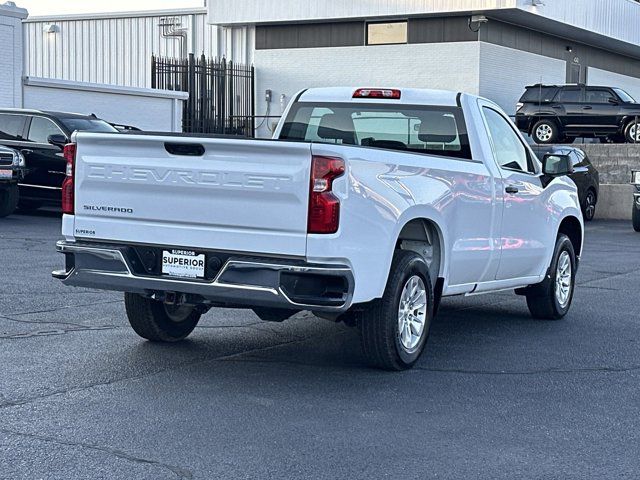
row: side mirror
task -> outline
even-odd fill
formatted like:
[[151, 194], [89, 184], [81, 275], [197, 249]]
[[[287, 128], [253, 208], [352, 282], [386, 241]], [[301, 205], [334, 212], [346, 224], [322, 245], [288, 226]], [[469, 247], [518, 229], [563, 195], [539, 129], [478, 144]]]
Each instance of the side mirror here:
[[616, 99], [611, 97], [609, 97], [608, 102], [611, 104], [615, 105], [619, 105], [620, 102]]
[[550, 154], [543, 156], [542, 167], [543, 174], [553, 177], [568, 175], [574, 173], [573, 165], [570, 156], [566, 155]]
[[48, 143], [56, 146], [62, 149], [63, 149], [66, 144], [69, 143], [68, 140], [65, 135], [59, 134], [52, 134], [54, 135], [49, 135], [47, 138]]

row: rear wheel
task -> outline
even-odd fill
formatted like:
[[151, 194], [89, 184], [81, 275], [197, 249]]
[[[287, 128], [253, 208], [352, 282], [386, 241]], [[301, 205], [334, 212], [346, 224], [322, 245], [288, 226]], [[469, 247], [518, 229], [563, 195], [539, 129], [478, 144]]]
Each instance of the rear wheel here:
[[633, 227], [636, 232], [640, 232], [640, 209], [635, 205], [633, 206], [632, 219]]
[[563, 234], [559, 234], [557, 240], [550, 268], [550, 274], [544, 281], [527, 289], [526, 294], [527, 305], [533, 318], [555, 320], [563, 318], [569, 310], [572, 301], [574, 290], [576, 267], [576, 260], [573, 246], [569, 238]]
[[154, 342], [176, 342], [185, 338], [194, 330], [200, 319], [201, 315], [194, 307], [183, 305], [168, 305], [156, 300], [131, 293], [125, 293], [125, 302], [126, 312], [130, 323], [135, 332], [141, 337]]
[[597, 200], [595, 192], [593, 189], [589, 189], [585, 198], [583, 208], [583, 216], [585, 221], [592, 221], [595, 215], [596, 207]]
[[539, 144], [550, 144], [556, 142], [561, 137], [559, 129], [556, 123], [552, 120], [539, 120], [534, 126], [532, 130], [532, 136], [535, 142]]
[[0, 189], [0, 218], [5, 217], [12, 214], [15, 210], [18, 204], [19, 194], [17, 185], [10, 185], [6, 188]]
[[640, 121], [634, 121], [636, 120], [630, 122], [627, 126], [625, 130], [625, 140], [629, 143], [640, 143]]
[[404, 370], [413, 366], [423, 352], [428, 336], [433, 316], [434, 296], [427, 265], [421, 256], [412, 251], [398, 250], [394, 256], [387, 285], [382, 298], [374, 301], [363, 311], [357, 313], [356, 320], [359, 327], [364, 355], [370, 365], [387, 370]]

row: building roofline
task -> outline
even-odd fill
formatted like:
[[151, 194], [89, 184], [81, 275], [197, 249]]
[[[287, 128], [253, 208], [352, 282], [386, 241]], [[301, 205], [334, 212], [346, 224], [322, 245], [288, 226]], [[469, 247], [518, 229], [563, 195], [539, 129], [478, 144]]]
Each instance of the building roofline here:
[[19, 7], [12, 2], [5, 2], [0, 4], [0, 15], [5, 16], [17, 18], [24, 19], [28, 16], [28, 12], [26, 9]]
[[149, 10], [145, 11], [129, 11], [115, 12], [93, 13], [70, 14], [56, 15], [30, 16], [24, 20], [24, 23], [49, 22], [62, 21], [73, 21], [99, 19], [112, 19], [138, 17], [179, 16], [189, 15], [207, 14], [207, 9], [204, 7], [193, 7], [195, 8], [179, 9]]

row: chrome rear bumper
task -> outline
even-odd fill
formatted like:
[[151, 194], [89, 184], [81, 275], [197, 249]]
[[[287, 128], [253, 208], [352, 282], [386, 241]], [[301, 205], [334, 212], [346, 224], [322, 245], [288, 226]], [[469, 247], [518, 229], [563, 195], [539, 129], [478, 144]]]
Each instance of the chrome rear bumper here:
[[[61, 241], [55, 246], [58, 252], [66, 255], [66, 269], [52, 272], [52, 276], [62, 281], [65, 285], [137, 293], [149, 296], [171, 294], [171, 299], [178, 295], [187, 295], [190, 303], [200, 303], [236, 307], [267, 307], [342, 313], [350, 307], [354, 289], [353, 275], [349, 267], [340, 265], [321, 265], [286, 259], [258, 258], [242, 255], [226, 255], [225, 261], [212, 279], [206, 280], [185, 279], [163, 275], [146, 275], [137, 270], [130, 246], [110, 244], [76, 243]], [[208, 256], [217, 252], [207, 252]]]

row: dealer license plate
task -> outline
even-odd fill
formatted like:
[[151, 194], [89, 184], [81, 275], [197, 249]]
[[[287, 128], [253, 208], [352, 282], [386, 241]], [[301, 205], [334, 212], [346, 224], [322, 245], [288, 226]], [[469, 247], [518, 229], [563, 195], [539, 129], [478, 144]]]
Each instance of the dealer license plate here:
[[12, 170], [0, 169], [0, 179], [12, 179], [13, 175], [13, 171]]
[[191, 251], [177, 250], [164, 250], [162, 257], [162, 273], [171, 276], [193, 278], [204, 278], [205, 274], [205, 255]]

